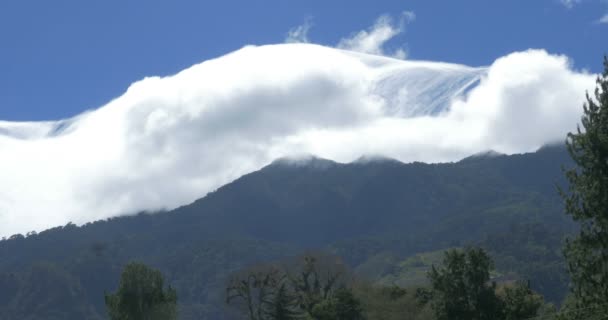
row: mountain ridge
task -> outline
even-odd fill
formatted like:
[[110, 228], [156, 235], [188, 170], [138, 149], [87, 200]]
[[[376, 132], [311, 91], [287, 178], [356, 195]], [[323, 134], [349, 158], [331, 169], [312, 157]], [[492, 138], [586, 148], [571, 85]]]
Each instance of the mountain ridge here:
[[[269, 165], [223, 186], [190, 204], [171, 211], [107, 219], [79, 226], [69, 224], [27, 236], [15, 236], [0, 242], [0, 282], [8, 281], [5, 287], [0, 286], [0, 319], [4, 311], [12, 315], [27, 302], [26, 297], [36, 298], [35, 292], [49, 292], [50, 288], [35, 289], [29, 279], [44, 278], [61, 279], [69, 292], [80, 292], [79, 296], [71, 296], [78, 304], [90, 307], [98, 316], [103, 314], [103, 292], [114, 291], [122, 266], [128, 261], [137, 260], [159, 268], [172, 286], [177, 288], [184, 314], [194, 314], [184, 319], [223, 319], [222, 287], [227, 276], [245, 266], [284, 258], [309, 249], [329, 251], [342, 257], [353, 269], [362, 264], [370, 275], [375, 256], [388, 252], [398, 261], [415, 254], [470, 244], [485, 243], [487, 237], [510, 233], [513, 226], [538, 225], [556, 235], [565, 235], [573, 226], [565, 215], [554, 185], [562, 180], [561, 164], [570, 164], [565, 147], [548, 147], [535, 153], [494, 157], [440, 164], [378, 162], [339, 164], [320, 170], [314, 166]], [[505, 258], [500, 266], [532, 278], [533, 287], [558, 299], [563, 289], [561, 280], [542, 278], [542, 272], [522, 269]], [[20, 286], [10, 285], [10, 274], [16, 275]], [[82, 319], [73, 314], [61, 319]]]

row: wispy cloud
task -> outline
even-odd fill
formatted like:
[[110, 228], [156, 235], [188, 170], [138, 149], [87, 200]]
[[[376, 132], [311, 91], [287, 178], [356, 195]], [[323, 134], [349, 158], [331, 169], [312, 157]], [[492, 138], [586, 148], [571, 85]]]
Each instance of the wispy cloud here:
[[569, 9], [571, 9], [576, 5], [580, 4], [582, 0], [560, 0], [560, 3], [564, 6]]
[[608, 24], [608, 14], [605, 14], [604, 16], [599, 19], [598, 20], [597, 22], [601, 24]]
[[309, 43], [308, 32], [313, 26], [311, 18], [307, 18], [303, 24], [293, 28], [288, 31], [285, 41], [287, 43]]
[[388, 15], [384, 15], [377, 19], [374, 25], [367, 30], [361, 30], [346, 38], [341, 39], [337, 46], [342, 49], [378, 55], [386, 55], [402, 59], [406, 58], [406, 50], [400, 47], [391, 53], [386, 53], [384, 47], [386, 43], [398, 35], [404, 32], [407, 23], [415, 20], [415, 13], [406, 10], [400, 17], [395, 24], [392, 17]]

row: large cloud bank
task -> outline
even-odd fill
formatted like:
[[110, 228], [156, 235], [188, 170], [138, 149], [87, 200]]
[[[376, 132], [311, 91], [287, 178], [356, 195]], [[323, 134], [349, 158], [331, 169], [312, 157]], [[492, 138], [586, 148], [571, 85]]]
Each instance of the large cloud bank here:
[[193, 66], [173, 76], [163, 78], [151, 77], [135, 83], [121, 96], [98, 109], [61, 122], [33, 123], [0, 123], [0, 235], [39, 230], [69, 222], [80, 223], [132, 212], [174, 207], [188, 203], [244, 174], [260, 168], [278, 157], [309, 154], [344, 162], [352, 161], [363, 155], [382, 155], [405, 161], [453, 161], [474, 153], [492, 149], [506, 154], [532, 151], [547, 143], [563, 141], [566, 133], [574, 129], [580, 117], [585, 90], [594, 88], [594, 76], [573, 70], [567, 58], [536, 50], [514, 53], [499, 59], [486, 69], [439, 63], [406, 61], [307, 44], [284, 44], [244, 48], [228, 55]]

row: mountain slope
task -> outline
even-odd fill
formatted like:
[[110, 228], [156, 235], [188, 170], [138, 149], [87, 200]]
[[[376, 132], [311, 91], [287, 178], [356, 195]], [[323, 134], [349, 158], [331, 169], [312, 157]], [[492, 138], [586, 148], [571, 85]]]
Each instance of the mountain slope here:
[[[129, 260], [140, 260], [160, 269], [178, 290], [184, 319], [221, 319], [224, 313], [222, 295], [226, 276], [244, 266], [297, 254], [308, 248], [320, 248], [339, 254], [355, 268], [380, 254], [393, 254], [398, 261], [416, 253], [485, 242], [489, 236], [507, 233], [518, 225], [539, 224], [562, 235], [571, 230], [571, 224], [563, 213], [561, 201], [556, 193], [555, 184], [563, 183], [561, 165], [570, 163], [563, 147], [549, 147], [532, 154], [507, 156], [491, 155], [471, 157], [456, 163], [434, 164], [413, 163], [405, 164], [388, 159], [369, 159], [345, 164], [314, 158], [300, 161], [280, 160], [256, 172], [246, 175], [191, 204], [169, 212], [131, 216], [95, 222], [80, 227], [69, 225], [26, 237], [16, 236], [0, 243], [0, 280], [7, 284], [0, 287], [0, 316], [13, 315], [31, 300], [31, 292], [51, 292], [57, 284], [39, 279], [64, 279], [65, 292], [81, 292], [71, 297], [56, 296], [47, 307], [70, 310], [61, 304], [76, 301], [94, 318], [103, 315], [103, 293], [116, 287], [122, 265]], [[62, 315], [62, 319], [78, 319], [83, 313], [74, 312]], [[43, 284], [35, 287], [33, 281]]]

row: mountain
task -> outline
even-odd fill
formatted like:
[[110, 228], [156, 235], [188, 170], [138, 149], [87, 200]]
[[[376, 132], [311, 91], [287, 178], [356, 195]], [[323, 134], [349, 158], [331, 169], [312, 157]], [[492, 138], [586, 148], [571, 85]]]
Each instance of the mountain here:
[[[223, 291], [227, 276], [245, 266], [290, 257], [308, 249], [329, 251], [342, 257], [353, 268], [380, 282], [409, 275], [406, 262], [417, 254], [472, 244], [484, 246], [494, 255], [500, 272], [530, 279], [533, 286], [557, 302], [566, 292], [559, 251], [562, 237], [573, 230], [573, 225], [563, 213], [562, 203], [555, 186], [564, 183], [561, 167], [572, 165], [564, 147], [544, 147], [535, 153], [508, 156], [491, 153], [477, 155], [454, 163], [433, 164], [415, 163], [406, 164], [386, 158], [369, 157], [345, 164], [312, 157], [278, 160], [260, 170], [244, 176], [190, 204], [171, 211], [114, 218], [78, 226], [71, 224], [26, 236], [17, 235], [0, 242], [0, 319], [99, 319], [104, 313], [103, 294], [116, 288], [122, 266], [128, 261], [139, 260], [159, 269], [177, 290], [183, 319], [224, 319]], [[378, 258], [388, 256], [401, 267], [387, 265]], [[556, 277], [543, 278], [549, 269]], [[38, 308], [30, 309], [35, 300]]]

